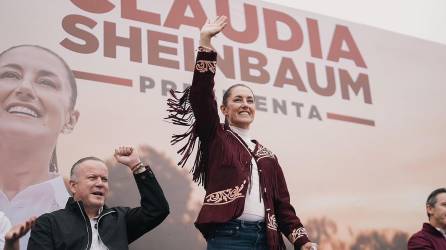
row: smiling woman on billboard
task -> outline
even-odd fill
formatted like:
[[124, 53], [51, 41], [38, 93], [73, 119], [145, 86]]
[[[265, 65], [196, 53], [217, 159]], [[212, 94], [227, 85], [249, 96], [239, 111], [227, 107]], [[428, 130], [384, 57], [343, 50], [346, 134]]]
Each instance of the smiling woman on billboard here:
[[[14, 224], [21, 223], [31, 216], [37, 216], [43, 213], [55, 210], [64, 206], [68, 196], [62, 177], [58, 173], [55, 151], [58, 137], [62, 133], [67, 134], [71, 132], [77, 123], [79, 112], [74, 109], [77, 96], [77, 91], [75, 79], [71, 70], [62, 58], [50, 50], [36, 45], [20, 45], [8, 49], [0, 53], [0, 167], [0, 208]], [[27, 236], [20, 243], [26, 246]]]

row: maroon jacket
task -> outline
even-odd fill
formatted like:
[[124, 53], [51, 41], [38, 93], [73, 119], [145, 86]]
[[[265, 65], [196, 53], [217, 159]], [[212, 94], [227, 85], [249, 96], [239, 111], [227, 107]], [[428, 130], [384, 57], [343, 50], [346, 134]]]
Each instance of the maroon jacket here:
[[436, 229], [428, 223], [424, 223], [422, 230], [418, 232], [411, 236], [408, 242], [408, 250], [446, 250], [446, 238]]
[[256, 148], [252, 153], [242, 139], [225, 124], [220, 124], [217, 105], [213, 90], [217, 54], [212, 51], [204, 51], [200, 48], [197, 57], [193, 79], [191, 88], [186, 89], [181, 99], [173, 93], [174, 98], [169, 100], [169, 110], [172, 114], [167, 118], [172, 120], [174, 124], [191, 126], [186, 134], [174, 136], [172, 142], [175, 143], [187, 138], [187, 142], [179, 152], [184, 155], [179, 164], [183, 166], [192, 152], [196, 140], [198, 139], [198, 147], [197, 154], [192, 172], [194, 180], [204, 185], [206, 192], [203, 204], [195, 224], [205, 237], [210, 230], [218, 223], [225, 223], [240, 216], [244, 209], [245, 198], [251, 178], [251, 158], [255, 159], [258, 167], [261, 192], [265, 207], [265, 217], [267, 240], [269, 249], [274, 250], [286, 249], [281, 235], [282, 231], [298, 249], [309, 240], [305, 229], [296, 215], [291, 203], [285, 180], [282, 170], [275, 155], [269, 150], [256, 141]]

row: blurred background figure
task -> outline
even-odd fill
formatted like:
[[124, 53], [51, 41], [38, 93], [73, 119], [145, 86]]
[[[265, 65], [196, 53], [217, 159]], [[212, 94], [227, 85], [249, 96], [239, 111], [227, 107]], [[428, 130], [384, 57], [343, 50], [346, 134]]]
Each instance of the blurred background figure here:
[[422, 229], [418, 232], [411, 236], [408, 242], [408, 250], [441, 250], [446, 249], [446, 188], [440, 188], [433, 191], [428, 197], [426, 203], [426, 210], [429, 222], [423, 224]]

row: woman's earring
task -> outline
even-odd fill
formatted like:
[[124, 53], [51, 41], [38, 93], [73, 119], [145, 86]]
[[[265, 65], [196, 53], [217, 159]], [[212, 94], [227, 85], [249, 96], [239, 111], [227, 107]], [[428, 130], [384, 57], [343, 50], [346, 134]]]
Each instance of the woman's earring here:
[[66, 124], [66, 126], [65, 124], [61, 132], [64, 134], [68, 134], [68, 133], [72, 132], [73, 129], [72, 126]]

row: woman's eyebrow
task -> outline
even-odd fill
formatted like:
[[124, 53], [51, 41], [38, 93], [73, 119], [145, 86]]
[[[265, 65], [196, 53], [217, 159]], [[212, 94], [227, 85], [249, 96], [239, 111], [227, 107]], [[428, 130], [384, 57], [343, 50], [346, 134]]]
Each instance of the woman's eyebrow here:
[[5, 64], [7, 65], [3, 65], [2, 67], [6, 67], [13, 68], [17, 70], [22, 70], [22, 67], [20, 65], [16, 64]]
[[39, 70], [38, 72], [39, 76], [47, 76], [59, 78], [58, 75], [50, 71], [46, 70]]

